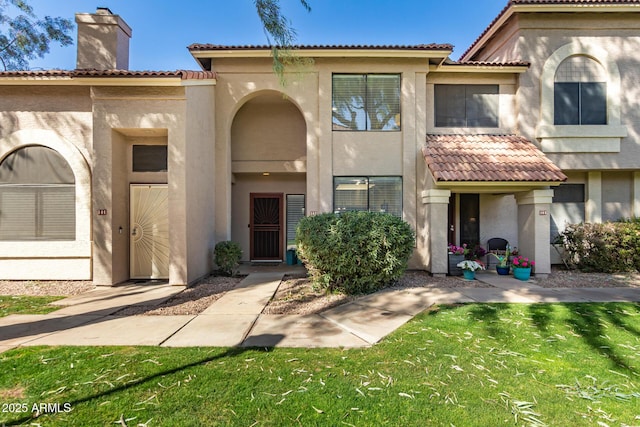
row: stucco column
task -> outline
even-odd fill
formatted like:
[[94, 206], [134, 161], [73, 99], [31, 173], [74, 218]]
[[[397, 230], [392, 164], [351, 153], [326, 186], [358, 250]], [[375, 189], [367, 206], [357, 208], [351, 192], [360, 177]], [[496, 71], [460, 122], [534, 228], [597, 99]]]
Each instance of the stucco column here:
[[585, 222], [598, 223], [602, 222], [602, 176], [601, 172], [597, 171], [588, 173], [587, 191], [585, 209]]
[[443, 275], [447, 274], [448, 268], [447, 236], [448, 210], [449, 199], [451, 194], [451, 190], [432, 189], [422, 191], [422, 202], [425, 206], [425, 220], [426, 240], [425, 249], [427, 253], [422, 256], [426, 260], [427, 269], [434, 275]]
[[544, 278], [551, 272], [550, 251], [550, 217], [549, 213], [554, 192], [550, 189], [543, 190], [533, 190], [528, 192], [516, 194], [516, 200], [518, 207], [518, 246], [519, 254], [534, 260], [536, 264], [535, 271], [536, 276]]

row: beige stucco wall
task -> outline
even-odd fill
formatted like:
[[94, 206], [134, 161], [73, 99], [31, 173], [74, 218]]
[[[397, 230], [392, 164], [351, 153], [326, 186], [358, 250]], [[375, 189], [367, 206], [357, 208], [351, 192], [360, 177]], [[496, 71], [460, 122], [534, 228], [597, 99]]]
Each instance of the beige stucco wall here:
[[65, 158], [74, 173], [76, 188], [76, 237], [74, 241], [16, 242], [0, 241], [0, 279], [46, 280], [51, 279], [90, 280], [92, 276], [91, 183], [91, 108], [87, 88], [77, 88], [10, 86], [0, 88], [0, 161], [15, 150], [28, 145], [42, 145], [54, 149]]
[[[638, 62], [632, 53], [640, 50], [639, 22], [634, 14], [603, 13], [551, 14], [524, 14], [517, 19], [521, 29], [513, 34], [507, 31], [500, 35], [478, 59], [497, 60], [520, 59], [532, 62], [530, 69], [521, 76], [517, 95], [518, 121], [521, 133], [531, 139], [541, 143], [549, 158], [565, 170], [622, 169], [632, 169], [640, 167], [640, 123], [635, 113], [640, 92], [640, 76], [637, 72]], [[608, 104], [608, 122], [610, 126], [580, 127], [544, 126], [543, 118], [548, 115], [552, 98], [543, 105], [541, 96], [545, 94], [545, 85], [552, 88], [553, 82], [540, 82], [546, 62], [557, 52], [587, 55], [599, 62], [608, 70], [610, 78], [607, 89], [610, 97]], [[567, 146], [576, 148], [573, 152], [567, 152]], [[514, 38], [505, 42], [510, 35]], [[619, 86], [615, 86], [619, 78]]]

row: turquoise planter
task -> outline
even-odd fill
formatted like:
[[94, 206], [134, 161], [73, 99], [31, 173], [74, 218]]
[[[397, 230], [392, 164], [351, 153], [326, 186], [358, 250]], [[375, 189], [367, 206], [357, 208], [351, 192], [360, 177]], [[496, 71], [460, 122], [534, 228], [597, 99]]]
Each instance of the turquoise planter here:
[[515, 268], [513, 269], [514, 277], [519, 280], [526, 281], [530, 280], [531, 272], [531, 268], [529, 267], [527, 268]]
[[471, 270], [462, 270], [464, 279], [469, 280], [475, 280], [475, 278], [476, 272]]

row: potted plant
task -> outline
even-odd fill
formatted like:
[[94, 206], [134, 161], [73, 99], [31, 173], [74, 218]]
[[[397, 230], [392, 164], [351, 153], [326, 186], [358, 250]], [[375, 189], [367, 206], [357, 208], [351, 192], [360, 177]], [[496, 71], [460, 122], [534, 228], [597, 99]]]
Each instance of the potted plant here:
[[485, 266], [481, 262], [474, 260], [464, 260], [457, 264], [457, 267], [461, 268], [463, 272], [463, 275], [466, 280], [475, 280], [475, 275], [477, 270], [484, 270]]
[[448, 257], [449, 265], [448, 267], [449, 275], [454, 276], [460, 276], [463, 274], [462, 269], [458, 268], [457, 265], [460, 262], [464, 260], [464, 252], [465, 248], [461, 246], [457, 246], [449, 243], [448, 248]]
[[489, 255], [495, 257], [499, 263], [496, 266], [496, 270], [499, 275], [508, 275], [510, 270], [510, 264], [509, 266], [510, 256], [510, 248], [511, 247], [507, 246], [504, 254], [495, 253], [493, 252], [489, 252]]
[[517, 256], [512, 259], [512, 265], [515, 278], [524, 281], [528, 281], [530, 278], [532, 266], [536, 265], [534, 261], [520, 255]]

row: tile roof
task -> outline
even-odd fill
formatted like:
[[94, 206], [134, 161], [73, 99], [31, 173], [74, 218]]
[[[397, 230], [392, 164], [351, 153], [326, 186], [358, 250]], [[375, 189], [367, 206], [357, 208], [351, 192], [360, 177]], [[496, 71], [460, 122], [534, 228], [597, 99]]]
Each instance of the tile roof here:
[[178, 70], [176, 71], [141, 71], [117, 70], [75, 69], [77, 70], [48, 70], [26, 71], [6, 71], [0, 72], [0, 78], [5, 77], [13, 77], [40, 78], [45, 77], [49, 78], [54, 77], [64, 78], [113, 77], [140, 78], [179, 78], [183, 80], [197, 80], [216, 79], [216, 73], [209, 71]]
[[640, 5], [640, 0], [510, 0], [506, 5], [486, 28], [462, 54], [459, 58], [465, 58], [483, 37], [492, 30], [494, 26], [507, 12], [512, 6], [527, 5], [547, 5], [551, 6], [556, 5], [562, 6], [579, 5]]
[[[291, 49], [300, 50], [414, 50], [418, 51], [433, 50], [453, 50], [452, 44], [433, 44], [405, 45], [300, 45], [292, 46]], [[187, 47], [190, 51], [213, 50], [270, 50], [275, 46], [265, 45], [228, 45], [204, 44], [194, 43]]]
[[423, 148], [423, 155], [430, 171], [434, 178], [438, 182], [564, 182], [567, 178], [558, 167], [554, 164], [531, 142], [523, 137], [512, 135], [474, 135], [452, 134], [442, 135], [428, 134], [426, 138], [426, 144]]

